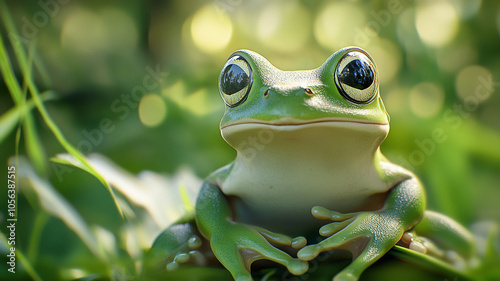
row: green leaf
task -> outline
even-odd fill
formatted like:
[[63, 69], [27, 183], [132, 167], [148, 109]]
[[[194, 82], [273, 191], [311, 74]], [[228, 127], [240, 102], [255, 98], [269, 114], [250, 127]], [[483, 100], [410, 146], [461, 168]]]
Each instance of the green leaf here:
[[72, 160], [60, 158], [51, 158], [51, 161], [62, 164], [74, 166], [79, 168], [87, 172], [93, 176], [101, 182], [106, 188], [110, 194], [119, 213], [124, 218], [124, 214], [122, 208], [121, 208], [113, 189], [103, 176], [94, 169], [83, 155], [70, 144], [63, 139], [63, 145], [72, 157], [74, 157]]
[[[153, 220], [160, 229], [164, 228], [178, 220], [183, 216], [194, 212], [194, 201], [201, 185], [201, 180], [188, 170], [182, 170], [169, 177], [149, 171], [144, 171], [137, 175], [133, 175], [120, 167], [102, 155], [96, 154], [91, 154], [86, 159], [92, 166], [98, 172], [113, 186], [113, 190], [122, 196], [120, 201], [120, 206], [127, 217], [132, 220], [135, 216], [133, 211], [128, 211], [132, 205], [135, 211], [137, 206], [144, 210], [149, 217]], [[88, 172], [87, 168], [78, 161], [71, 154], [58, 154], [51, 161], [61, 164], [73, 166]], [[125, 205], [128, 201], [131, 205]]]
[[75, 232], [96, 257], [105, 260], [105, 258], [99, 250], [97, 241], [87, 224], [81, 216], [65, 198], [58, 193], [51, 183], [44, 179], [40, 178], [36, 172], [35, 172], [27, 159], [23, 158], [18, 158], [17, 171], [20, 178], [28, 179], [29, 185], [18, 185], [22, 189], [26, 189], [26, 191], [31, 191], [36, 195], [43, 210], [55, 217], [60, 219], [71, 229]]

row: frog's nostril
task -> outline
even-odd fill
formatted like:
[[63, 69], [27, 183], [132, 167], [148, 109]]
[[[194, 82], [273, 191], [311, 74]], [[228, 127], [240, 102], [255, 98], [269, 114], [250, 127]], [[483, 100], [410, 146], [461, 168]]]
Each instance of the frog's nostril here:
[[314, 95], [313, 91], [309, 88], [305, 88], [304, 90], [306, 94], [310, 96]]
[[264, 92], [263, 96], [264, 94], [264, 97], [267, 97], [269, 95], [270, 89], [269, 88]]

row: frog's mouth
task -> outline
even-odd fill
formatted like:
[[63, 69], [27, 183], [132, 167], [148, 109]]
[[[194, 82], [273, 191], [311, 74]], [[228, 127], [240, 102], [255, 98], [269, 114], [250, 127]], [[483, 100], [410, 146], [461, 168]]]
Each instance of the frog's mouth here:
[[344, 159], [364, 159], [372, 156], [387, 136], [389, 131], [389, 124], [377, 122], [370, 120], [361, 120], [324, 118], [311, 120], [282, 119], [275, 121], [251, 120], [247, 119], [226, 124], [221, 127], [221, 134], [225, 141], [239, 152], [239, 155], [247, 161], [254, 160], [261, 164], [274, 162], [273, 158], [279, 158], [286, 162], [300, 161], [309, 163], [310, 167], [316, 166], [315, 161], [322, 159], [327, 162], [336, 161], [347, 161]]
[[364, 125], [387, 126], [390, 124], [369, 120], [365, 120], [342, 118], [323, 118], [311, 120], [304, 120], [289, 118], [281, 118], [281, 119], [266, 121], [263, 120], [249, 119], [238, 120], [221, 125], [221, 130], [229, 129], [227, 128], [237, 126], [248, 125], [246, 126], [257, 125], [275, 127], [283, 127], [283, 129], [293, 129], [294, 127], [307, 126], [321, 125], [330, 126], [339, 126], [337, 125], [345, 126], [350, 124], [356, 126], [355, 124]]
[[326, 118], [310, 120], [300, 120], [287, 118], [270, 121], [255, 120], [249, 119], [235, 121], [221, 125], [221, 135], [232, 147], [237, 148], [241, 145], [257, 140], [263, 143], [274, 141], [281, 142], [292, 142], [301, 145], [309, 145], [326, 147], [330, 146], [334, 143], [338, 143], [339, 146], [352, 146], [363, 140], [371, 140], [371, 142], [380, 144], [387, 136], [389, 131], [389, 124], [367, 120], [356, 120], [344, 118]]

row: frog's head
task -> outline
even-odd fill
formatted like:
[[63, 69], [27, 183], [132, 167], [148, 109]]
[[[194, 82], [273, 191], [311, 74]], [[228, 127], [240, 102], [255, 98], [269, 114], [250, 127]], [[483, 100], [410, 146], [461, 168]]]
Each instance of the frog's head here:
[[225, 140], [234, 147], [258, 127], [264, 126], [273, 130], [292, 130], [309, 126], [320, 126], [323, 130], [327, 128], [346, 127], [354, 130], [367, 131], [381, 143], [387, 135], [389, 118], [380, 96], [377, 69], [371, 57], [362, 49], [351, 47], [342, 49], [335, 53], [319, 68], [306, 71], [283, 71], [276, 68], [262, 56], [252, 51], [242, 50], [233, 53], [224, 66], [219, 79], [219, 89], [226, 106], [226, 110], [220, 125], [222, 134]]

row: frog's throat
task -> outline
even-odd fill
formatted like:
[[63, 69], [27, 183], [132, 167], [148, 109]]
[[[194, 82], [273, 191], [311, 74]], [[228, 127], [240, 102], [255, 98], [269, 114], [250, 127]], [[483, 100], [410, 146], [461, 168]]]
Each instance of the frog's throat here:
[[245, 125], [256, 125], [279, 126], [304, 126], [322, 123], [351, 123], [369, 125], [388, 126], [388, 123], [380, 122], [369, 120], [358, 119], [340, 118], [322, 118], [311, 120], [304, 120], [289, 118], [283, 118], [269, 121], [252, 119], [244, 119], [226, 123], [221, 125], [221, 131], [225, 129], [232, 126]]

